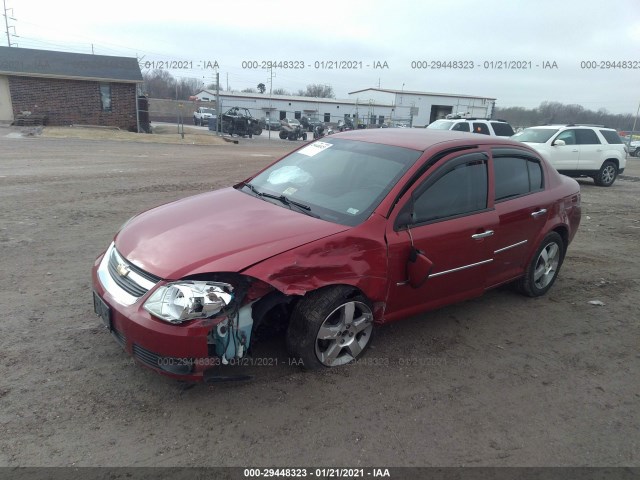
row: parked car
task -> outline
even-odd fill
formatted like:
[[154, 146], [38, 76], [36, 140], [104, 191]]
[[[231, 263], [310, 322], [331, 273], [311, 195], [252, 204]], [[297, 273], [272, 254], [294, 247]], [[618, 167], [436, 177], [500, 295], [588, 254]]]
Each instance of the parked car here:
[[596, 185], [608, 187], [613, 185], [618, 174], [623, 173], [626, 165], [626, 148], [616, 130], [602, 126], [580, 125], [547, 125], [528, 128], [516, 134], [510, 138], [525, 143], [535, 149], [552, 165], [561, 173], [573, 177], [592, 177]]
[[634, 140], [634, 138], [637, 138], [637, 135], [633, 137], [630, 136], [620, 137], [627, 148], [629, 155], [636, 157], [640, 157], [640, 140]]
[[426, 128], [433, 129], [450, 130], [475, 133], [495, 136], [508, 137], [512, 136], [514, 131], [510, 124], [504, 120], [494, 119], [464, 118], [458, 119], [445, 119], [437, 120], [428, 125]]
[[558, 174], [536, 151], [521, 143], [500, 138], [445, 131], [417, 129], [374, 129], [345, 132], [306, 144], [235, 186], [178, 200], [137, 215], [124, 224], [106, 251], [96, 259], [92, 272], [94, 309], [122, 347], [139, 363], [158, 372], [187, 381], [216, 381], [232, 377], [232, 365], [251, 353], [256, 331], [265, 324], [283, 322], [290, 356], [309, 370], [341, 366], [361, 357], [371, 343], [376, 326], [477, 296], [493, 287], [513, 282], [521, 292], [532, 297], [543, 295], [552, 287], [581, 219], [580, 189], [577, 181]]
[[263, 116], [260, 120], [260, 125], [263, 129], [268, 130], [280, 130], [281, 126], [281, 125], [280, 121], [274, 118], [269, 118], [268, 120], [264, 117]]
[[217, 119], [216, 110], [213, 108], [202, 107], [198, 107], [194, 112], [193, 117], [194, 125], [201, 126], [208, 125], [210, 120], [215, 123]]

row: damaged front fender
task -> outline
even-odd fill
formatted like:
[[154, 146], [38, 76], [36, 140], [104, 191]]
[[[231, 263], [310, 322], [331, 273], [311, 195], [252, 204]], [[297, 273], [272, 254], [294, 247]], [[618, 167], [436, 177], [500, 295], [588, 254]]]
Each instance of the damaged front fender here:
[[275, 256], [246, 269], [242, 273], [262, 280], [287, 295], [302, 295], [322, 287], [341, 284], [354, 286], [364, 293], [373, 303], [384, 302], [387, 288], [387, 246], [384, 240], [385, 218], [374, 214], [365, 224], [334, 235], [329, 239], [324, 239], [306, 244]]

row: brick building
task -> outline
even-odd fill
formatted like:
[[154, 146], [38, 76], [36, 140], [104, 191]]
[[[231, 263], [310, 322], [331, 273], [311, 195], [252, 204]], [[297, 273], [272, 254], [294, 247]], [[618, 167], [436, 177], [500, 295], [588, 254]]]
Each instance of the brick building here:
[[46, 125], [97, 125], [118, 127], [122, 129], [137, 131], [137, 111], [136, 100], [137, 84], [142, 83], [142, 75], [136, 58], [95, 55], [8, 47], [0, 47], [0, 122], [17, 122], [27, 119], [43, 119]]

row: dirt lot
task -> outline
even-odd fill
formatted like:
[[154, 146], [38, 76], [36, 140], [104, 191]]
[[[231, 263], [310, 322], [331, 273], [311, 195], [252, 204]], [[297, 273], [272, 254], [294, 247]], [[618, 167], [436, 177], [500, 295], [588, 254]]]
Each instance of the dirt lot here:
[[[626, 175], [611, 188], [598, 188], [589, 180], [582, 181], [584, 221], [553, 289], [543, 298], [527, 299], [506, 288], [488, 293], [484, 297], [380, 328], [365, 363], [321, 373], [305, 373], [288, 364], [282, 341], [265, 346], [280, 360], [277, 366], [257, 368], [252, 383], [183, 389], [175, 382], [133, 364], [92, 313], [90, 266], [122, 223], [139, 210], [182, 197], [232, 184], [298, 144], [290, 142], [242, 141], [237, 145], [197, 146], [49, 138], [16, 138], [12, 129], [0, 128], [0, 294], [2, 345], [0, 352], [0, 466], [35, 466], [250, 466], [528, 466], [533, 465], [630, 466], [640, 464], [640, 333], [639, 329], [640, 159], [630, 159]], [[589, 300], [601, 300], [605, 306], [590, 305]]]

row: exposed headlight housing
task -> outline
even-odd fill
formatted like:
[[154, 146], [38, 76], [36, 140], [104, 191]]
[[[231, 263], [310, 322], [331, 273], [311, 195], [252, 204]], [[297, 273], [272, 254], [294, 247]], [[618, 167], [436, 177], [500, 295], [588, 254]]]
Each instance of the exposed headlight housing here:
[[170, 323], [177, 324], [194, 319], [212, 317], [225, 307], [230, 304], [233, 299], [233, 286], [225, 282], [202, 281], [180, 281], [161, 286], [154, 291], [144, 304], [144, 308], [153, 315]]

